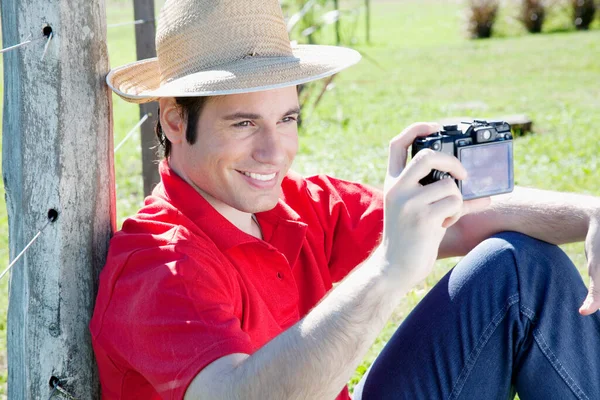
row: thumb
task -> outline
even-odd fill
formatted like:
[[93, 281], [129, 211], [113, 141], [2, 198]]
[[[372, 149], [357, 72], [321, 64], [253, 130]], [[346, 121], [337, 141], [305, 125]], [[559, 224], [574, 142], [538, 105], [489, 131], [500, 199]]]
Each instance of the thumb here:
[[408, 149], [416, 138], [428, 135], [442, 129], [440, 125], [436, 123], [416, 123], [411, 125], [394, 138], [391, 140], [389, 149], [388, 170], [387, 176], [391, 178], [397, 178], [405, 167], [408, 156]]
[[579, 313], [584, 316], [588, 316], [595, 313], [600, 307], [600, 291], [594, 283], [593, 279], [591, 279], [588, 294], [582, 305], [579, 310]]

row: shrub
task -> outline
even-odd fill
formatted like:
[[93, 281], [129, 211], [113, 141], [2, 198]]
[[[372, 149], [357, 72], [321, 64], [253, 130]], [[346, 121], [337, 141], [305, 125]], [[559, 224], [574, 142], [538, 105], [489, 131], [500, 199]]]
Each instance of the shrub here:
[[492, 28], [496, 18], [499, 6], [499, 0], [469, 0], [468, 3], [467, 18], [468, 24], [467, 28], [471, 38], [489, 38], [492, 33]]
[[592, 23], [596, 9], [596, 7], [593, 0], [571, 0], [573, 7], [573, 19], [576, 29], [581, 30], [585, 30], [589, 29], [589, 25]]
[[545, 16], [545, 8], [542, 0], [523, 0], [521, 7], [520, 21], [524, 24], [525, 28], [531, 33], [537, 33], [541, 32]]

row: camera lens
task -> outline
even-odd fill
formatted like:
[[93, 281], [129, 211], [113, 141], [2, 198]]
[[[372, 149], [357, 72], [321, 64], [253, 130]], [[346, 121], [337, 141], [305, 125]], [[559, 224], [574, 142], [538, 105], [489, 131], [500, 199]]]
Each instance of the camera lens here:
[[433, 175], [432, 175], [434, 180], [437, 181], [445, 179], [449, 179], [453, 177], [449, 174], [449, 173], [437, 170], [433, 170]]
[[485, 140], [489, 140], [491, 137], [491, 132], [488, 130], [486, 130], [482, 132], [482, 138]]
[[442, 150], [441, 149], [441, 142], [439, 141], [437, 141], [432, 144], [432, 149], [436, 151]]

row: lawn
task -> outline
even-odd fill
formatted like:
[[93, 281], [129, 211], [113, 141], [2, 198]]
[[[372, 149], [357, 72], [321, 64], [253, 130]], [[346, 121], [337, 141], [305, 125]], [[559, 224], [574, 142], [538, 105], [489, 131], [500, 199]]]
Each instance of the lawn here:
[[[373, 6], [371, 44], [364, 43], [364, 27], [359, 22], [355, 46], [367, 56], [360, 64], [339, 75], [317, 108], [304, 109], [300, 153], [293, 168], [304, 174], [324, 173], [381, 186], [387, 162], [387, 142], [411, 122], [436, 120], [451, 116], [496, 117], [509, 114], [524, 113], [534, 121], [534, 133], [517, 139], [515, 145], [515, 178], [518, 185], [600, 195], [597, 170], [600, 147], [597, 132], [600, 122], [600, 25], [598, 18], [591, 31], [581, 32], [570, 31], [566, 15], [561, 12], [551, 13], [544, 34], [527, 35], [506, 9], [502, 11], [494, 39], [475, 42], [466, 38], [462, 29], [463, 7], [460, 2], [437, 0], [403, 0], [399, 1], [374, 1]], [[126, 216], [135, 212], [142, 202], [142, 188], [139, 138], [128, 142], [116, 155], [115, 160], [119, 226]], [[353, 377], [355, 383], [398, 325], [412, 308], [457, 260], [444, 260], [437, 265], [433, 274], [403, 301]], [[135, 61], [133, 27], [109, 28], [108, 43], [112, 67]], [[114, 97], [115, 144], [138, 122], [138, 108]], [[6, 382], [5, 344], [8, 279], [0, 281], [0, 382]], [[109, 0], [107, 12], [109, 24], [133, 20], [132, 1]], [[0, 208], [0, 270], [8, 264], [8, 246], [6, 209], [3, 201]], [[583, 274], [586, 268], [582, 244], [563, 246]]]

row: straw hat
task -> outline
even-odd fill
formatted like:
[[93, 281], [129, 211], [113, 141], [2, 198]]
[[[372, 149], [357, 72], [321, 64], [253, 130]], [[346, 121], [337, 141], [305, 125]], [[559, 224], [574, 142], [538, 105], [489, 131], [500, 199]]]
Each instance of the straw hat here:
[[157, 57], [136, 62], [111, 70], [107, 77], [107, 83], [118, 95], [127, 101], [135, 103], [143, 103], [156, 100], [160, 97], [210, 96], [250, 92], [296, 85], [332, 75], [360, 61], [360, 54], [353, 50], [337, 46], [303, 45], [291, 46], [282, 12], [278, 0], [167, 0], [160, 13], [156, 37]]

